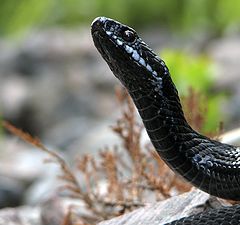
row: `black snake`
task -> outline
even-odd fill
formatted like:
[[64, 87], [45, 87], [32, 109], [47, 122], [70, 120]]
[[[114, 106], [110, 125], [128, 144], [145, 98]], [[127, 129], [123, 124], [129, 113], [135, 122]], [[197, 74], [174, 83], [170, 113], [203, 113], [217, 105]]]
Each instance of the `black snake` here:
[[[103, 17], [98, 17], [93, 21], [91, 29], [93, 40], [96, 47], [114, 74], [121, 82], [125, 86], [133, 100], [138, 110], [148, 134], [156, 150], [161, 157], [172, 170], [179, 174], [192, 184], [202, 190], [212, 195], [222, 198], [236, 200], [240, 200], [240, 148], [210, 139], [198, 133], [191, 128], [185, 119], [180, 102], [177, 89], [172, 81], [169, 70], [163, 60], [158, 57], [138, 35], [135, 30], [114, 20]], [[240, 205], [213, 210], [172, 222], [171, 224], [240, 224]]]

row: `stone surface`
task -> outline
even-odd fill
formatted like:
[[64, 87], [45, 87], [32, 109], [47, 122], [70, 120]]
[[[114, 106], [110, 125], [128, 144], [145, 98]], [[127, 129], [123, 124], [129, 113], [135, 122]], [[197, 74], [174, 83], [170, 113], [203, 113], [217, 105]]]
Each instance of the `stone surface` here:
[[41, 206], [41, 217], [42, 225], [58, 225], [63, 224], [64, 218], [67, 213], [68, 209], [66, 205], [65, 203], [64, 205], [64, 201], [56, 197], [54, 197], [44, 202]]
[[[199, 190], [195, 189], [194, 190], [184, 194], [177, 196], [171, 198], [164, 201], [159, 202], [133, 211], [122, 216], [114, 218], [110, 220], [101, 222], [97, 225], [142, 225], [153, 224], [162, 225], [178, 219], [198, 213], [202, 212], [210, 208], [218, 208], [224, 204], [220, 202], [215, 198], [211, 199], [209, 195]], [[226, 202], [224, 205], [228, 205]]]
[[234, 87], [239, 86], [240, 79], [239, 72], [240, 50], [240, 37], [238, 36], [231, 36], [229, 37], [224, 37], [221, 39], [216, 40], [212, 42], [209, 46], [208, 51], [209, 54], [217, 64], [219, 68], [218, 72], [218, 76], [220, 78], [216, 80], [217, 85], [221, 87], [228, 88], [232, 89]]
[[238, 146], [240, 146], [240, 128], [238, 128], [227, 132], [220, 136], [220, 141], [224, 143], [230, 144]]
[[23, 193], [26, 186], [24, 184], [21, 180], [19, 180], [0, 175], [0, 210], [1, 208], [10, 207], [14, 207], [18, 206], [22, 203], [23, 197], [22, 193]]
[[[78, 221], [76, 224], [81, 224], [79, 220], [79, 218], [83, 218], [81, 216], [89, 217], [89, 218], [93, 217], [94, 219], [94, 215], [89, 212], [82, 200], [76, 199], [72, 199], [54, 196], [53, 197], [49, 199], [42, 204], [41, 205], [41, 219], [42, 225], [58, 225], [65, 224], [64, 221], [66, 221], [66, 217], [69, 213], [69, 209], [73, 216], [68, 219], [71, 220], [74, 218]], [[72, 224], [70, 221], [66, 224]]]
[[[114, 110], [116, 104], [114, 100], [113, 87], [116, 81], [97, 53], [93, 45], [88, 29], [70, 30], [53, 29], [34, 33], [14, 46], [5, 41], [0, 44], [0, 52], [10, 52], [4, 57], [0, 57], [0, 97], [1, 113], [5, 119], [12, 121], [15, 125], [59, 147], [65, 148], [72, 141], [84, 134], [86, 129], [94, 125], [96, 121], [110, 115]], [[101, 105], [97, 104], [101, 101]]]
[[[230, 205], [225, 202], [221, 202], [215, 198], [212, 198], [207, 194], [201, 191], [195, 189], [187, 193], [159, 202], [153, 204], [149, 204], [145, 207], [137, 209], [130, 213], [127, 213], [122, 216], [114, 218], [110, 220], [100, 222], [99, 225], [139, 225], [156, 224], [160, 225], [187, 216], [201, 212], [210, 208], [218, 208], [224, 205]], [[79, 218], [94, 218], [94, 214], [87, 209], [84, 203], [80, 200], [61, 197], [56, 195], [34, 207], [25, 206], [14, 208], [8, 208], [0, 210], [0, 225], [51, 225], [59, 225], [63, 223], [70, 209], [73, 214], [75, 219], [79, 222]]]
[[0, 154], [1, 158], [0, 165], [0, 175], [8, 177], [17, 180], [21, 180], [28, 184], [32, 182], [38, 177], [45, 173], [45, 172], [50, 170], [42, 161], [49, 156], [47, 154], [33, 147], [29, 144], [23, 142], [17, 137], [8, 137], [6, 136], [0, 140], [0, 148], [1, 150]]
[[238, 128], [240, 121], [240, 100], [239, 102], [240, 96], [240, 73], [239, 75], [240, 67], [240, 38], [239, 34], [234, 36], [227, 36], [222, 38], [218, 40], [213, 41], [207, 50], [209, 56], [213, 59], [216, 64], [218, 68], [216, 83], [216, 87], [222, 91], [226, 91], [231, 94], [231, 95], [222, 107], [222, 109], [228, 120], [227, 124], [228, 128]]
[[3, 210], [0, 211], [0, 225], [42, 225], [40, 218], [40, 208], [38, 207], [22, 206], [24, 207], [14, 208], [7, 208]]
[[[59, 185], [59, 179], [56, 179], [60, 169], [58, 165], [48, 164], [44, 163], [45, 159], [49, 158], [49, 155], [33, 147], [29, 144], [27, 144], [20, 140], [16, 137], [6, 137], [0, 141], [0, 150], [1, 148], [0, 157], [0, 208], [17, 206], [20, 204], [36, 204], [42, 201], [48, 197], [52, 192], [55, 192]], [[53, 149], [50, 146], [49, 149]]]

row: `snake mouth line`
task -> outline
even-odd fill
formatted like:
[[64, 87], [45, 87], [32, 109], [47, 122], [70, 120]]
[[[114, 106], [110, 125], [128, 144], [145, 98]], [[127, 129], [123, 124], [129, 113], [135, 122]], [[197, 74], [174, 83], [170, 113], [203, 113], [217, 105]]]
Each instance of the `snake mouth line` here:
[[103, 57], [104, 55], [104, 59], [109, 62], [110, 62], [110, 59], [109, 54], [107, 50], [102, 43], [103, 43], [105, 39], [104, 36], [104, 32], [102, 32], [98, 30], [93, 30], [95, 31], [92, 31], [93, 40], [94, 40], [96, 46], [99, 46], [97, 47], [98, 49], [98, 50]]

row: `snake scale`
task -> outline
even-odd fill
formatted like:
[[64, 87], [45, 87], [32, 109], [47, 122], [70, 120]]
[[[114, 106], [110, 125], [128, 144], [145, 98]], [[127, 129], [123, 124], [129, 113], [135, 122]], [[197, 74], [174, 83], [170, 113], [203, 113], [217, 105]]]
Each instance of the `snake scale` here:
[[[214, 196], [226, 199], [236, 200], [240, 200], [240, 148], [213, 140], [198, 133], [190, 127], [186, 120], [182, 109], [177, 90], [171, 78], [168, 68], [162, 59], [160, 59], [138, 35], [135, 30], [114, 20], [104, 17], [98, 17], [93, 22], [91, 28], [92, 38], [97, 49], [112, 71], [129, 93], [137, 108], [151, 141], [159, 155], [172, 170], [180, 175], [196, 187]], [[211, 210], [175, 221], [169, 224], [235, 224], [240, 224], [240, 205]]]

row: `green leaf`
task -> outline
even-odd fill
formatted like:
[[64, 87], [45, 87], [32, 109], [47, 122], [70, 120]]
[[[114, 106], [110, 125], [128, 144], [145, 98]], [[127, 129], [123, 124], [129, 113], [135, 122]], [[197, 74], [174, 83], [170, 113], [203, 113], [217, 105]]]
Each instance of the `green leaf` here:
[[168, 66], [173, 80], [176, 85], [180, 95], [184, 96], [188, 95], [189, 87], [191, 87], [196, 91], [202, 94], [205, 100], [204, 103], [207, 109], [204, 127], [203, 130], [205, 132], [215, 132], [221, 120], [222, 116], [219, 106], [221, 104], [225, 97], [223, 94], [212, 94], [211, 89], [214, 83], [215, 76], [216, 70], [215, 66], [209, 58], [205, 56], [195, 56], [181, 52], [175, 51], [165, 50], [161, 52], [161, 56], [164, 60]]

